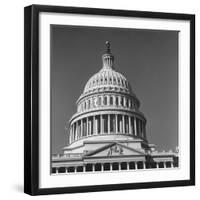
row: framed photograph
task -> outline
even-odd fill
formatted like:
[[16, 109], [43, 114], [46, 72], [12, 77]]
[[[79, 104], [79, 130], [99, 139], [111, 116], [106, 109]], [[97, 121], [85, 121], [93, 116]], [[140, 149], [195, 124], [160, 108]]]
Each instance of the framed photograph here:
[[71, 7], [33, 5], [25, 8], [25, 91], [24, 140], [24, 192], [33, 195], [101, 191], [147, 188], [180, 186], [195, 185], [195, 16], [191, 14], [182, 14], [117, 10]]

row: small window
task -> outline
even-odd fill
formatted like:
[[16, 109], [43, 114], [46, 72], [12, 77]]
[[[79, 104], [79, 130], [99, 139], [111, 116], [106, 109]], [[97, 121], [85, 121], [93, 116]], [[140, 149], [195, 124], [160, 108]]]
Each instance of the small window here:
[[118, 98], [117, 96], [116, 98], [116, 106], [118, 106], [119, 105]]
[[110, 100], [110, 105], [113, 105], [113, 97], [111, 95]]
[[104, 105], [107, 105], [107, 97], [105, 95], [104, 100]]

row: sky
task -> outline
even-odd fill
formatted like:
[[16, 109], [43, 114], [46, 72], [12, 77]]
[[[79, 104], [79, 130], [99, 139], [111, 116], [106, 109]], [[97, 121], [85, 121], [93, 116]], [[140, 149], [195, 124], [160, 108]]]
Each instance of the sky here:
[[68, 122], [71, 116], [77, 111], [76, 102], [83, 91], [85, 85], [91, 76], [98, 72], [102, 67], [102, 56], [105, 52], [105, 42], [108, 40], [111, 44], [111, 51], [115, 58], [115, 70], [123, 74], [127, 79], [132, 87], [133, 92], [135, 93], [141, 104], [140, 109], [144, 114], [147, 120], [146, 131], [148, 142], [156, 145], [157, 150], [174, 150], [178, 144], [178, 32], [174, 31], [165, 31], [134, 29], [127, 29], [103, 27], [71, 26], [51, 25], [51, 67], [51, 145], [53, 154], [62, 153], [62, 148], [68, 144]]

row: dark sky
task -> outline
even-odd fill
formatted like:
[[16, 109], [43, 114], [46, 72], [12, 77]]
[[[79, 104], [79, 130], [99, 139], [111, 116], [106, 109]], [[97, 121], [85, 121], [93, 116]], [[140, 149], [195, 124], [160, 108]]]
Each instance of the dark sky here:
[[149, 142], [157, 145], [157, 150], [165, 150], [174, 149], [178, 144], [178, 32], [172, 31], [162, 31], [129, 29], [69, 26], [63, 26], [51, 25], [51, 105], [51, 119], [52, 149], [52, 153], [62, 153], [62, 148], [68, 144], [67, 132], [64, 126], [68, 127], [68, 121], [72, 115], [76, 112], [76, 101], [83, 91], [85, 85], [90, 77], [101, 69], [102, 65], [102, 55], [105, 51], [105, 41], [108, 40], [111, 42], [111, 50], [115, 57], [115, 69], [126, 77], [130, 83], [133, 91], [139, 99], [141, 103], [140, 109], [144, 114], [147, 120], [147, 137]]

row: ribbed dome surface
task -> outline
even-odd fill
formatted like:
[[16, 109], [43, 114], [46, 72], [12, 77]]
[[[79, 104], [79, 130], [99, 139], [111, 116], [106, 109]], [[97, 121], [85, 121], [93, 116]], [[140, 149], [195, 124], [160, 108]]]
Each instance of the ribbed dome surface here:
[[126, 78], [120, 73], [111, 68], [102, 68], [101, 70], [90, 78], [86, 84], [84, 90], [83, 95], [89, 93], [98, 91], [102, 91], [109, 90], [126, 92], [127, 93], [132, 94], [131, 86], [130, 85]]

